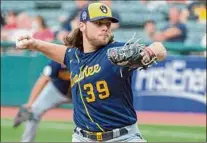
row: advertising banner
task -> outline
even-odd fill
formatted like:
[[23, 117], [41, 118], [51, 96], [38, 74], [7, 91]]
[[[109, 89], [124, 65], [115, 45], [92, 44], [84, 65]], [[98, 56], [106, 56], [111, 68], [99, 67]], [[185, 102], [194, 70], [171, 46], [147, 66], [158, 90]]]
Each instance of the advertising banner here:
[[204, 57], [192, 56], [169, 56], [166, 60], [155, 65], [155, 64], [147, 70], [135, 71], [133, 76], [133, 80], [132, 87], [134, 95], [134, 105], [137, 110], [158, 111], [181, 112], [206, 112], [206, 60]]

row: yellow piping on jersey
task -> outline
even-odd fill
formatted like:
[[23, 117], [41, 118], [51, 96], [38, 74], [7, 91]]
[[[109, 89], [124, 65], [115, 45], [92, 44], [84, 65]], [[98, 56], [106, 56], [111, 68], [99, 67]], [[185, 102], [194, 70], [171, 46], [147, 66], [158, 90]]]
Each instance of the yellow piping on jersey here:
[[[99, 129], [103, 132], [105, 132], [103, 128], [97, 123], [95, 123], [89, 113], [85, 103], [83, 99], [82, 91], [80, 86], [80, 82], [78, 82], [79, 92], [80, 90], [80, 96], [85, 109], [88, 117], [89, 117], [90, 121], [96, 124]], [[81, 70], [79, 71], [82, 71], [82, 67], [80, 68]]]
[[[87, 108], [83, 99], [82, 91], [80, 85], [80, 81], [78, 81], [78, 85], [79, 89], [82, 102], [86, 111], [87, 115], [91, 121], [92, 122], [96, 124], [99, 129], [103, 132], [105, 132], [103, 128], [97, 123], [94, 122], [89, 113]], [[75, 55], [78, 61], [79, 64], [80, 62], [79, 58], [76, 52], [77, 50], [75, 51]], [[82, 70], [82, 66], [80, 69], [80, 73]], [[72, 84], [72, 83], [71, 82], [71, 84]]]
[[81, 89], [79, 81], [78, 84], [79, 89], [82, 102], [86, 111], [87, 115], [91, 121], [91, 122], [95, 123], [98, 127], [102, 132], [106, 132], [104, 130], [99, 124], [94, 122], [92, 118], [89, 113], [85, 103], [83, 99], [82, 90]]
[[79, 64], [80, 62], [79, 58], [76, 52], [77, 50], [75, 51], [75, 55], [78, 61]]

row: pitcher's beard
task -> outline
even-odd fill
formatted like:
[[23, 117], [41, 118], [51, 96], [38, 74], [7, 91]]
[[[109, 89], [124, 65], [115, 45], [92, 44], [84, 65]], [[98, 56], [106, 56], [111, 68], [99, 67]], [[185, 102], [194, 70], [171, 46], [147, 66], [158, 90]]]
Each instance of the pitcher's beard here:
[[89, 37], [87, 33], [86, 32], [86, 37], [87, 39], [90, 43], [92, 45], [97, 48], [98, 48], [107, 44], [108, 44], [109, 40], [109, 38], [108, 37], [104, 37], [104, 39], [102, 40], [100, 40], [94, 37]]

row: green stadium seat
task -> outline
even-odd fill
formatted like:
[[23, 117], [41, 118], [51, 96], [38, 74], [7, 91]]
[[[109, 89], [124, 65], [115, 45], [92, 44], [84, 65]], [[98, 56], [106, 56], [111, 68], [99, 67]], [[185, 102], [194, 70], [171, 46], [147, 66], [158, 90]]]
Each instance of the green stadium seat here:
[[4, 11], [17, 11], [22, 10], [31, 9], [35, 8], [35, 1], [1, 1], [1, 9]]

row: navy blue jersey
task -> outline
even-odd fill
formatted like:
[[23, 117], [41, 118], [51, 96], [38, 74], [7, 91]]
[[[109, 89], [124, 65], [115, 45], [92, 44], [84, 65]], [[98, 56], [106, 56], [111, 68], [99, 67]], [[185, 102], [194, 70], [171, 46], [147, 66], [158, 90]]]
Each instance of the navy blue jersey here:
[[75, 124], [79, 127], [86, 130], [95, 132], [102, 131], [106, 131], [125, 126], [133, 124], [137, 121], [136, 113], [133, 107], [133, 99], [131, 87], [131, 80], [132, 72], [125, 68], [121, 68], [120, 66], [114, 65], [109, 61], [106, 54], [108, 49], [112, 47], [124, 46], [124, 43], [115, 42], [90, 53], [84, 53], [80, 51], [76, 48], [68, 49], [66, 52], [64, 62], [68, 69], [71, 75], [72, 101], [74, 108], [74, 112], [73, 116]]
[[48, 65], [44, 67], [43, 72], [42, 74], [46, 76], [49, 76], [52, 80], [52, 81], [55, 86], [62, 94], [66, 95], [68, 93], [70, 77], [69, 73], [65, 65], [62, 65], [54, 61], [51, 61]]
[[163, 29], [165, 30], [172, 27], [176, 27], [176, 28], [180, 29], [181, 33], [179, 36], [173, 37], [168, 39], [167, 42], [185, 42], [187, 35], [187, 29], [185, 25], [186, 24], [178, 23], [177, 24], [171, 25], [169, 25]]

